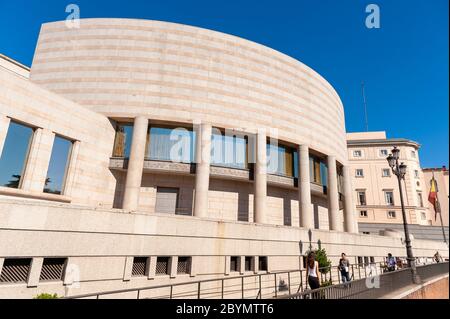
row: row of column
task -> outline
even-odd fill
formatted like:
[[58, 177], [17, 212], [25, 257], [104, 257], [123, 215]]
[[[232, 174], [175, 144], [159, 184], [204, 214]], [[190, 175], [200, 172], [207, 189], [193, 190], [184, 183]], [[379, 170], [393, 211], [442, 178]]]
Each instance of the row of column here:
[[[330, 230], [343, 231], [354, 233], [358, 233], [357, 221], [355, 216], [349, 167], [343, 166], [344, 192], [344, 222], [340, 217], [337, 168], [336, 167], [336, 158], [328, 155], [327, 159], [328, 173], [328, 200], [329, 224]], [[148, 132], [148, 119], [144, 117], [139, 117], [135, 119], [124, 194], [123, 205], [124, 210], [137, 210], [139, 202], [139, 196], [144, 164], [146, 136]], [[207, 217], [208, 207], [208, 196], [210, 172], [211, 137], [212, 129], [211, 124], [201, 124], [197, 127], [196, 152], [196, 171], [194, 205], [193, 214], [197, 217]], [[254, 223], [267, 223], [266, 217], [267, 183], [267, 156], [266, 151], [267, 137], [265, 131], [258, 131], [256, 138], [256, 152], [257, 156], [254, 171]], [[298, 148], [299, 164], [299, 179], [298, 183], [300, 226], [309, 229], [314, 229], [314, 219], [311, 198], [309, 157], [309, 147], [301, 144]]]

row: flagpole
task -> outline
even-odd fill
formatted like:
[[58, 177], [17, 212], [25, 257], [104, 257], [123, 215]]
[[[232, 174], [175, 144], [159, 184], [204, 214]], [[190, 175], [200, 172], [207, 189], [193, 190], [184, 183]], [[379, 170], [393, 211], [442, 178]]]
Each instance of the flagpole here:
[[[439, 214], [441, 226], [442, 231], [444, 240], [444, 242], [448, 245], [446, 237], [445, 230], [443, 223], [442, 216], [441, 212], [440, 205], [438, 198], [438, 190], [437, 193], [436, 200], [437, 204], [435, 208], [435, 210], [438, 209], [437, 213]], [[436, 185], [437, 186], [437, 182], [435, 180]], [[437, 190], [438, 188], [436, 187], [436, 188]]]

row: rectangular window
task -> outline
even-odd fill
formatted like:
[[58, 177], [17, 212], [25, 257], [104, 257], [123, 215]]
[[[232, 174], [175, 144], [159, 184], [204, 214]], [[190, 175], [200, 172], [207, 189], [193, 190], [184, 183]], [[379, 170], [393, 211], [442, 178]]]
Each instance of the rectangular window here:
[[368, 215], [367, 211], [363, 210], [365, 211], [360, 211], [360, 217], [361, 217], [365, 218], [369, 216]]
[[422, 192], [417, 192], [418, 203], [419, 207], [424, 207], [423, 199], [422, 194]]
[[113, 152], [113, 157], [118, 157], [129, 158], [131, 147], [133, 132], [133, 123], [117, 123], [116, 126], [116, 133]]
[[310, 178], [311, 182], [322, 185], [327, 185], [327, 168], [325, 163], [319, 158], [314, 156], [310, 156]]
[[391, 175], [391, 170], [389, 169], [382, 169], [382, 176], [385, 177], [390, 177]]
[[248, 137], [242, 134], [236, 134], [232, 135], [227, 133], [226, 135], [221, 133], [219, 129], [214, 129], [211, 141], [211, 163], [212, 165], [242, 169], [248, 168], [249, 159], [248, 148]]
[[132, 276], [135, 277], [145, 276], [147, 275], [148, 263], [149, 258], [147, 257], [134, 257], [133, 260], [132, 272]]
[[0, 279], [0, 283], [24, 283], [27, 281], [29, 273], [31, 262], [31, 258], [26, 258], [22, 259], [18, 258], [12, 259], [5, 259], [1, 270]]
[[292, 177], [294, 177], [294, 157], [296, 153], [293, 148], [287, 146], [281, 145], [277, 145], [267, 144], [267, 160], [268, 162], [267, 173], [271, 174]]
[[156, 201], [155, 212], [157, 213], [176, 214], [178, 207], [179, 189], [177, 188], [157, 187]]
[[369, 264], [369, 257], [368, 256], [364, 256], [364, 264], [367, 265]]
[[383, 157], [387, 157], [388, 155], [388, 150], [384, 149], [381, 149], [380, 152], [380, 156]]
[[26, 164], [34, 130], [27, 126], [11, 121], [10, 123], [0, 159], [0, 186], [12, 188], [20, 188], [24, 171]]
[[358, 204], [362, 206], [363, 206], [367, 205], [366, 198], [366, 192], [364, 191], [358, 191], [357, 194], [358, 200]]
[[361, 233], [368, 235], [370, 234], [370, 232], [364, 231]]
[[370, 263], [373, 264], [375, 263], [375, 258], [372, 256], [370, 256]]
[[239, 257], [235, 256], [231, 256], [230, 259], [230, 272], [238, 272], [239, 270]]
[[394, 211], [388, 211], [388, 218], [391, 219], [395, 219], [396, 217], [396, 212]]
[[354, 150], [353, 153], [353, 157], [359, 158], [362, 157], [362, 151], [360, 150]]
[[385, 199], [386, 205], [393, 206], [394, 206], [394, 198], [393, 191], [387, 191], [383, 192], [385, 193]]
[[419, 177], [419, 171], [418, 170], [414, 170], [414, 176], [417, 180]]
[[268, 257], [266, 256], [260, 256], [259, 259], [259, 271], [268, 271]]
[[51, 157], [48, 168], [47, 175], [43, 192], [48, 193], [57, 194], [59, 195], [63, 193], [66, 175], [67, 170], [69, 162], [69, 158], [71, 151], [73, 142], [59, 136], [55, 136]]
[[359, 266], [360, 264], [360, 267], [363, 263], [363, 257], [362, 256], [358, 256], [357, 258]]
[[426, 217], [426, 213], [425, 212], [421, 212], [421, 218], [422, 220], [426, 220], [427, 218]]
[[44, 258], [44, 259], [40, 275], [39, 281], [59, 281], [63, 280], [63, 276], [67, 259], [65, 258]]
[[252, 265], [253, 257], [249, 256], [246, 256], [245, 259], [245, 271], [252, 271]]
[[190, 273], [191, 265], [191, 257], [178, 257], [177, 270], [177, 274], [188, 274]]
[[415, 151], [411, 151], [411, 157], [416, 158], [416, 152]]
[[157, 257], [156, 269], [155, 274], [158, 275], [168, 275], [169, 273], [169, 267], [170, 257]]
[[146, 157], [152, 160], [176, 162], [189, 163], [193, 163], [195, 160], [195, 132], [190, 129], [184, 128], [172, 128], [151, 126], [149, 136], [149, 145], [146, 153]]
[[364, 176], [364, 172], [363, 169], [356, 169], [355, 174], [356, 177], [362, 177]]

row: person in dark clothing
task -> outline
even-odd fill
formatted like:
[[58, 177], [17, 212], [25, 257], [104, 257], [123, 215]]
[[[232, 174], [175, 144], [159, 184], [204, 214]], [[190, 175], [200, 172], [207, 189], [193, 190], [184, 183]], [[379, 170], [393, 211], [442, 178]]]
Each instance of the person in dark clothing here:
[[341, 259], [339, 260], [339, 264], [338, 268], [340, 272], [343, 284], [350, 281], [350, 272], [349, 274], [350, 263], [348, 259], [346, 258], [346, 254], [344, 253], [341, 254]]
[[387, 269], [389, 272], [394, 271], [395, 271], [396, 267], [396, 260], [392, 255], [391, 253], [388, 253], [387, 262]]

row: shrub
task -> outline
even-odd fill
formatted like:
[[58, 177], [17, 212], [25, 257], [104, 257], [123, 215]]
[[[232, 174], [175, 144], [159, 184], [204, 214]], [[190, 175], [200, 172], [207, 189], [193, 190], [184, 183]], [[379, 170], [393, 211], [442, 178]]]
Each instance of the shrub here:
[[325, 249], [318, 249], [316, 250], [315, 251], [316, 259], [318, 262], [321, 273], [325, 274], [329, 272], [331, 265], [331, 260], [328, 259]]
[[54, 294], [44, 293], [42, 293], [38, 295], [33, 299], [57, 299], [59, 298], [56, 293]]

